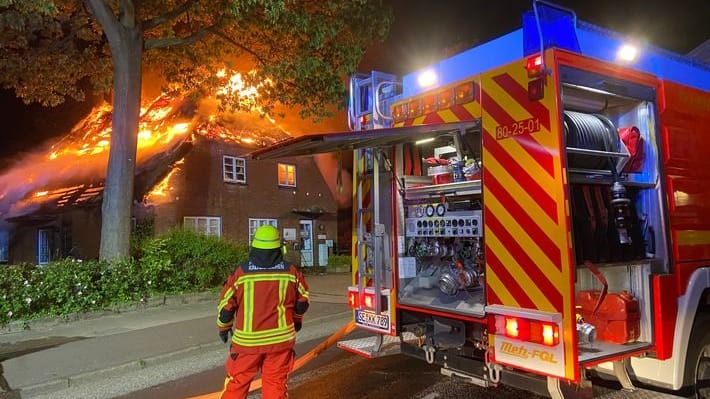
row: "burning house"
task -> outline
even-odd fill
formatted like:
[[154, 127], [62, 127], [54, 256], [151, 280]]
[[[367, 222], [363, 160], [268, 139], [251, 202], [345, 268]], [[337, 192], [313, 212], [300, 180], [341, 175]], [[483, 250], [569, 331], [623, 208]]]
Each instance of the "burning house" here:
[[[147, 222], [157, 234], [178, 226], [240, 242], [249, 242], [255, 229], [262, 224], [276, 225], [296, 252], [303, 266], [327, 265], [327, 256], [338, 244], [338, 206], [334, 187], [326, 181], [313, 158], [256, 161], [249, 158], [247, 154], [255, 149], [289, 137], [288, 133], [267, 116], [249, 112], [217, 115], [208, 101], [198, 102], [163, 94], [142, 108], [138, 138], [133, 217], [135, 226]], [[111, 107], [102, 104], [75, 126], [70, 133], [48, 148], [25, 156], [0, 174], [0, 263], [30, 262], [40, 264], [66, 257], [89, 259], [98, 257], [103, 186], [111, 128]]]

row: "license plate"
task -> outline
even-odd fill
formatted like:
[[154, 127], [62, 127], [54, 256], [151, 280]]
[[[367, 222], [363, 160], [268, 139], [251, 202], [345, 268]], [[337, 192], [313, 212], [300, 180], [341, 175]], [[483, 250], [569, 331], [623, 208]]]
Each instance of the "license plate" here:
[[381, 331], [388, 332], [390, 331], [390, 320], [388, 315], [384, 315], [375, 313], [369, 311], [361, 310], [356, 310], [356, 324], [361, 326], [379, 330]]

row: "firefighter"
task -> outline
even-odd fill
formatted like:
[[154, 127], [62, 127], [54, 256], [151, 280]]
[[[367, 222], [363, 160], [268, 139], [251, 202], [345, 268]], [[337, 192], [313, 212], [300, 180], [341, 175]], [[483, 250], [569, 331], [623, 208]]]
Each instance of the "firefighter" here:
[[257, 372], [261, 370], [262, 384], [262, 398], [267, 399], [287, 398], [287, 377], [293, 366], [295, 337], [302, 324], [302, 318], [309, 305], [307, 283], [295, 266], [284, 262], [282, 245], [277, 229], [268, 224], [257, 228], [252, 242], [248, 261], [238, 266], [225, 283], [220, 295], [217, 324], [220, 337], [225, 344], [231, 335], [230, 353], [225, 365], [227, 376], [220, 399], [242, 399], [247, 397], [250, 384]]

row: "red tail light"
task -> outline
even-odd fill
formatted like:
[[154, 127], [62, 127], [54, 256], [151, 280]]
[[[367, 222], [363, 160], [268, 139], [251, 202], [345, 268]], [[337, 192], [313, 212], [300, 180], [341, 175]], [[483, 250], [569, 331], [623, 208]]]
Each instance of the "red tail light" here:
[[559, 342], [559, 328], [557, 324], [532, 320], [516, 317], [496, 315], [493, 330], [494, 333], [518, 340], [531, 342], [548, 346], [556, 346]]
[[540, 55], [527, 58], [526, 69], [529, 77], [535, 77], [539, 76], [543, 74], [542, 61], [542, 56]]
[[358, 307], [358, 293], [356, 292], [350, 291], [348, 294], [348, 303], [350, 307], [354, 309]]

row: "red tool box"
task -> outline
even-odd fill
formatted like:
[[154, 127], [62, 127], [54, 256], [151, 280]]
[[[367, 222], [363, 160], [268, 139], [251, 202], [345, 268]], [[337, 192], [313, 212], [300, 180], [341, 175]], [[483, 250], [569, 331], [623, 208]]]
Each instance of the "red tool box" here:
[[595, 326], [597, 330], [597, 339], [603, 341], [619, 344], [634, 342], [638, 339], [640, 332], [640, 313], [638, 301], [629, 293], [625, 291], [618, 293], [610, 293], [604, 296], [596, 311], [594, 311], [601, 295], [601, 291], [593, 290], [579, 292], [577, 296], [578, 313], [582, 315], [584, 321]]

